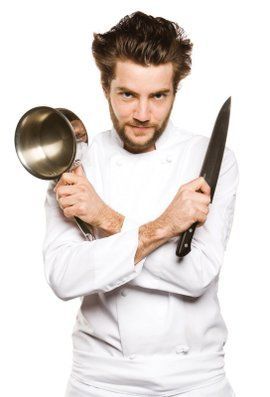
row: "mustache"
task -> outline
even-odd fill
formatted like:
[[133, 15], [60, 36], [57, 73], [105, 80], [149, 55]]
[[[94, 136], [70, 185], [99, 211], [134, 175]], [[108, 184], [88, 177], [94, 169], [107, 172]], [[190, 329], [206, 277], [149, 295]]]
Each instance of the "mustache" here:
[[132, 123], [127, 123], [128, 126], [139, 127], [143, 127], [147, 128], [154, 127], [155, 129], [156, 125], [146, 124], [148, 123], [142, 123], [134, 122], [131, 124]]

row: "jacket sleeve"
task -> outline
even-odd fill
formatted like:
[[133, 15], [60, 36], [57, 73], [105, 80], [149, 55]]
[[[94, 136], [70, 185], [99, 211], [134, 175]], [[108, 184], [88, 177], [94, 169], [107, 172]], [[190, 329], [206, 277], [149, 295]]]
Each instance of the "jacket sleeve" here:
[[[191, 252], [181, 259], [175, 254], [178, 241], [178, 237], [172, 238], [152, 252], [147, 256], [141, 273], [136, 279], [132, 280], [130, 284], [146, 288], [150, 288], [193, 297], [197, 297], [201, 296], [216, 278], [220, 271], [223, 261], [226, 248], [232, 225], [235, 204], [236, 194], [239, 179], [238, 166], [234, 153], [230, 149], [226, 148], [214, 196], [212, 202], [209, 206], [209, 212], [205, 223], [196, 229], [192, 241]], [[125, 220], [123, 226], [130, 228], [131, 220]]]
[[46, 230], [43, 245], [43, 255], [45, 276], [48, 283], [54, 292], [60, 299], [65, 300], [100, 292], [107, 292], [135, 278], [141, 271], [145, 258], [134, 266], [134, 259], [138, 244], [138, 228], [135, 228], [130, 225], [120, 232], [111, 236], [91, 241], [85, 241], [83, 236], [74, 220], [64, 216], [57, 203], [53, 189], [55, 182], [49, 182], [45, 203], [46, 219]]

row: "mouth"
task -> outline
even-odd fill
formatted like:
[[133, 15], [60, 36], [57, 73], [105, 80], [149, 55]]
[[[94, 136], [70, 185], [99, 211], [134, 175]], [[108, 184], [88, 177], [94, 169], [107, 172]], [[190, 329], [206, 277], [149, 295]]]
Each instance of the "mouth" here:
[[150, 126], [140, 126], [128, 125], [131, 127], [138, 130], [146, 130], [150, 128], [154, 128]]

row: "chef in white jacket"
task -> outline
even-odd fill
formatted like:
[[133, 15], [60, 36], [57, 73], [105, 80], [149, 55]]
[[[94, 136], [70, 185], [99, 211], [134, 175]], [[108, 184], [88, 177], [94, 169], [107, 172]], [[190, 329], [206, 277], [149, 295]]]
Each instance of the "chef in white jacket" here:
[[[101, 71], [101, 81], [108, 103], [113, 125], [111, 129], [91, 136], [89, 145], [84, 146], [81, 165], [71, 173], [64, 173], [58, 183], [49, 183], [45, 206], [47, 226], [43, 249], [46, 279], [56, 295], [64, 301], [80, 297], [81, 302], [73, 332], [73, 363], [65, 397], [113, 396], [117, 397], [137, 396], [226, 397], [235, 396], [224, 371], [224, 347], [227, 337], [227, 330], [221, 315], [217, 295], [219, 275], [232, 224], [238, 177], [238, 168], [234, 153], [226, 147], [213, 201], [210, 203], [210, 188], [204, 179], [198, 177], [209, 139], [203, 136], [176, 127], [170, 119], [178, 83], [190, 72], [190, 56], [192, 45], [179, 26], [169, 21], [137, 12], [124, 18], [107, 33], [96, 35], [92, 47], [95, 60]], [[182, 258], [177, 257], [175, 253], [179, 235], [197, 220], [199, 224], [193, 237], [191, 253]], [[85, 241], [74, 220], [75, 215], [92, 226], [93, 241]]]

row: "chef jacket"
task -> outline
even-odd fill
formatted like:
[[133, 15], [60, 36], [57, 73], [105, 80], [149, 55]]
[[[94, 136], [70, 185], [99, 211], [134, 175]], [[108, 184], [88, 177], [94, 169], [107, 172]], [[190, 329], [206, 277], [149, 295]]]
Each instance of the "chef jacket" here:
[[82, 151], [82, 165], [86, 176], [104, 202], [125, 217], [121, 232], [103, 238], [96, 230], [93, 241], [86, 241], [73, 218], [66, 218], [58, 205], [53, 189], [55, 182], [49, 183], [45, 204], [46, 212], [46, 231], [43, 248], [45, 278], [56, 295], [64, 301], [79, 297], [81, 301], [72, 335], [73, 347], [72, 376], [83, 383], [115, 392], [143, 396], [167, 396], [192, 390], [216, 382], [224, 376], [224, 347], [227, 337], [227, 329], [221, 314], [217, 295], [219, 275], [232, 224], [238, 179], [238, 165], [233, 151], [226, 146], [213, 200], [210, 204], [206, 222], [195, 230], [190, 253], [182, 258], [175, 255], [178, 237], [172, 238], [149, 254], [135, 265], [134, 259], [138, 244], [139, 226], [157, 218], [168, 206], [182, 185], [198, 177], [209, 141], [208, 137], [177, 128], [171, 121], [156, 142], [156, 149], [147, 153], [132, 154], [124, 149], [122, 141], [114, 128], [94, 135]]

